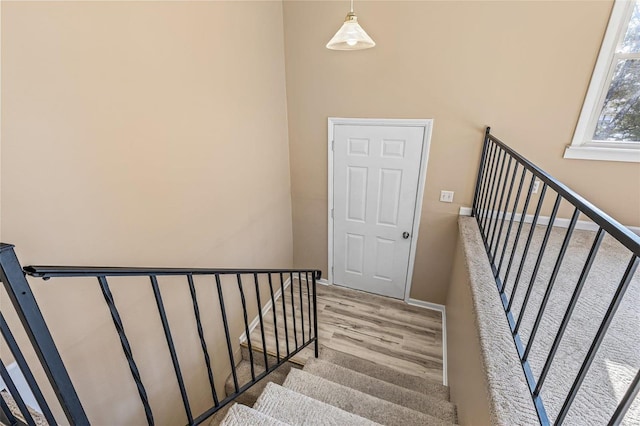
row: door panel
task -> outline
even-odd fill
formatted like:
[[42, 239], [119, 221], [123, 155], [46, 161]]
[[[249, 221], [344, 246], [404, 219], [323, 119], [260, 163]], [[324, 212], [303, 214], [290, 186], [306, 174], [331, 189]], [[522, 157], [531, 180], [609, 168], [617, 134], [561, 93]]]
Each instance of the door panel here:
[[380, 169], [378, 204], [377, 209], [377, 224], [382, 225], [397, 226], [400, 203], [400, 197], [403, 171], [396, 169]]
[[376, 237], [376, 252], [374, 270], [374, 277], [378, 279], [389, 281], [393, 281], [393, 262], [396, 245], [395, 241], [379, 237]]
[[367, 181], [368, 169], [365, 167], [355, 167], [349, 166], [347, 172], [347, 220], [365, 222]]
[[346, 257], [345, 261], [346, 267], [346, 272], [353, 274], [362, 275], [364, 268], [364, 243], [365, 239], [363, 235], [346, 233]]
[[424, 136], [424, 127], [337, 124], [334, 128], [334, 239], [334, 283], [391, 297], [404, 298], [412, 236], [404, 240], [403, 232], [412, 233]]

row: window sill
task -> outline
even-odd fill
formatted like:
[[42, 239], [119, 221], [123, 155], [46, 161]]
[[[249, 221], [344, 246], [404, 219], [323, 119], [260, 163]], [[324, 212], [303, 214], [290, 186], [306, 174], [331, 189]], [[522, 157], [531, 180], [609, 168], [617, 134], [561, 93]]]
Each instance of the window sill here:
[[591, 146], [571, 146], [566, 147], [563, 158], [570, 159], [595, 160], [604, 161], [631, 162], [640, 163], [640, 149], [626, 148], [593, 147]]

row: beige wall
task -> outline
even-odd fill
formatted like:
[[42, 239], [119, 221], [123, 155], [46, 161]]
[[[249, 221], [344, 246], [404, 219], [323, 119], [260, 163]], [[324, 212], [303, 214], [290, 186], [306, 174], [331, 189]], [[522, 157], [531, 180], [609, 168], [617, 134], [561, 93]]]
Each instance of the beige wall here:
[[[327, 270], [327, 117], [434, 118], [434, 126], [411, 297], [444, 304], [454, 251], [459, 206], [470, 206], [480, 150], [483, 126], [492, 125], [495, 134], [625, 224], [640, 225], [640, 164], [566, 160], [562, 159], [564, 148], [571, 140], [611, 8], [609, 1], [493, 1], [357, 1], [356, 8], [361, 24], [378, 44], [374, 49], [352, 52], [328, 51], [324, 46], [339, 26], [348, 8], [347, 2], [285, 1], [284, 14], [294, 236], [294, 261], [297, 266], [312, 265]], [[439, 203], [439, 191], [455, 190], [454, 204]]]
[[[49, 264], [229, 267], [288, 267], [292, 265], [292, 231], [281, 2], [2, 2], [2, 98], [1, 229], [3, 241], [14, 244], [22, 264]], [[34, 291], [94, 424], [142, 424], [143, 412], [106, 307], [95, 281], [54, 279], [47, 282], [32, 280]], [[113, 280], [113, 292], [153, 403], [157, 424], [186, 423], [148, 280], [133, 282]], [[185, 280], [160, 280], [185, 376], [192, 384], [190, 392], [196, 413], [211, 402]], [[223, 333], [211, 281], [196, 280], [206, 329], [213, 359], [226, 359]], [[225, 289], [229, 310], [239, 305], [232, 286]], [[240, 321], [234, 321], [234, 340], [241, 334]], [[228, 374], [227, 365], [217, 378], [220, 386]], [[112, 401], [126, 399], [115, 411]]]

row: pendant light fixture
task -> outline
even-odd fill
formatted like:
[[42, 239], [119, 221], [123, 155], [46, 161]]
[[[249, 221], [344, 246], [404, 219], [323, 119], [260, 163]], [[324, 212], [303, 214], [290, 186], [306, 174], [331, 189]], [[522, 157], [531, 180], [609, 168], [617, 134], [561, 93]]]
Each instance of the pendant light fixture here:
[[332, 50], [359, 50], [371, 48], [375, 46], [375, 42], [371, 38], [358, 23], [358, 21], [353, 9], [353, 0], [351, 0], [351, 6], [350, 11], [347, 15], [343, 25], [328, 43], [326, 47]]

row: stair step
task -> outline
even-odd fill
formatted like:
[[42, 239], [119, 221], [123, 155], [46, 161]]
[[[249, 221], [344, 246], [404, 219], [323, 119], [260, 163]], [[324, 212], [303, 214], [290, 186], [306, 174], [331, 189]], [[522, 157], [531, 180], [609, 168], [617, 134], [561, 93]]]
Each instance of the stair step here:
[[427, 395], [365, 375], [329, 362], [312, 358], [308, 360], [303, 370], [304, 371], [330, 381], [407, 408], [427, 414], [453, 423], [457, 421], [455, 405], [445, 400]]
[[[11, 394], [5, 390], [0, 391], [0, 398], [4, 399], [5, 403], [13, 415], [21, 422], [26, 423], [25, 416], [21, 412], [15, 400]], [[37, 426], [48, 426], [48, 422], [44, 417], [44, 415], [36, 411], [32, 407], [26, 406], [33, 420]], [[0, 425], [4, 425], [1, 422]]]
[[328, 426], [332, 425], [339, 426], [345, 425], [356, 426], [371, 426], [377, 423], [316, 400], [276, 384], [269, 383], [253, 408], [274, 418], [293, 426], [299, 425], [312, 426]]
[[411, 375], [377, 363], [324, 347], [322, 347], [320, 353], [320, 359], [324, 360], [343, 367], [398, 386], [445, 400], [449, 401], [449, 388], [435, 381], [422, 377]]
[[234, 404], [230, 409], [221, 424], [224, 426], [244, 426], [248, 425], [261, 426], [286, 426], [286, 424], [272, 417], [246, 406], [239, 404]]
[[426, 425], [452, 425], [450, 422], [389, 402], [311, 374], [301, 370], [292, 370], [287, 377], [283, 385], [286, 388], [378, 423], [391, 426]]
[[220, 425], [230, 409], [233, 405], [231, 402], [220, 409], [212, 416], [211, 417], [209, 421], [208, 426], [216, 426]]
[[[306, 360], [309, 356], [313, 357], [313, 346], [311, 345], [294, 356], [287, 362], [290, 362], [299, 365], [300, 367], [304, 366]], [[255, 366], [260, 370], [260, 372], [264, 371], [264, 354], [261, 346], [252, 345], [254, 362]], [[267, 349], [267, 360], [270, 366], [277, 364], [277, 354], [275, 350]], [[242, 359], [248, 361], [250, 360], [249, 351], [246, 341], [241, 344], [241, 351]], [[280, 355], [282, 359], [286, 354], [286, 350], [282, 350]], [[304, 357], [300, 355], [304, 353]]]
[[[285, 363], [261, 380], [235, 399], [235, 402], [249, 406], [253, 406], [268, 382], [273, 382], [281, 385], [285, 380], [287, 375], [292, 368], [300, 368], [290, 363]], [[252, 380], [249, 361], [242, 361], [236, 368], [238, 383], [240, 387]], [[225, 390], [227, 395], [231, 395], [235, 392], [235, 388], [232, 374], [225, 381]], [[264, 368], [258, 370], [254, 365], [254, 372], [256, 375], [264, 371]]]

